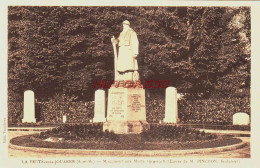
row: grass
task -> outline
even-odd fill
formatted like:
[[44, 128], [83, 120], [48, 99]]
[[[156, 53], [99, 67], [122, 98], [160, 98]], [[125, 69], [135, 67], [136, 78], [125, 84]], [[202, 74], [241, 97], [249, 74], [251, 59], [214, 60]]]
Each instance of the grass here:
[[[54, 129], [43, 132], [39, 134], [29, 135], [13, 138], [10, 142], [15, 145], [25, 146], [30, 147], [53, 148], [60, 149], [85, 149], [108, 150], [179, 150], [192, 149], [209, 148], [230, 145], [235, 144], [241, 142], [241, 140], [232, 137], [222, 136], [217, 136], [213, 134], [206, 134], [205, 132], [201, 132], [195, 129], [188, 128], [181, 126], [160, 125], [156, 124], [151, 126], [150, 130], [142, 133], [143, 134], [125, 134], [119, 135], [112, 132], [105, 131], [104, 133], [102, 130], [102, 124], [66, 124]], [[57, 142], [51, 142], [43, 141], [48, 138], [53, 137], [62, 138], [62, 140]]]

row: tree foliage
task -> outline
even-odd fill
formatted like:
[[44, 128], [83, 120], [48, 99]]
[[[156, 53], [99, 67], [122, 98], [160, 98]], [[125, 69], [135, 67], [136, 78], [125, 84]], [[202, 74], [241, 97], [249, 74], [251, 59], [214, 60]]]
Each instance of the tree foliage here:
[[113, 35], [117, 38], [122, 29], [122, 21], [126, 19], [131, 22], [131, 27], [137, 32], [140, 44], [138, 61], [142, 80], [170, 80], [172, 85], [176, 87], [180, 92], [199, 93], [209, 96], [214, 93], [224, 93], [228, 94], [234, 92], [238, 89], [250, 87], [250, 9], [245, 7], [126, 7], [23, 7], [9, 7], [8, 16], [8, 47], [9, 51], [8, 58], [8, 73], [9, 93], [20, 95], [27, 89], [34, 90], [38, 98], [44, 100], [60, 92], [78, 96], [79, 99], [92, 99], [94, 94], [91, 84], [96, 80], [113, 80], [113, 51], [110, 39]]

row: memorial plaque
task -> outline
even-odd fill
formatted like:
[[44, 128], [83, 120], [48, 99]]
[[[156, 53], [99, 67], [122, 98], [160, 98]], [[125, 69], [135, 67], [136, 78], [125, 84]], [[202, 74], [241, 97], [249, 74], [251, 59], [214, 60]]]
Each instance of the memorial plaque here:
[[129, 89], [128, 94], [128, 109], [129, 113], [128, 114], [127, 119], [131, 121], [139, 121], [146, 120], [146, 116], [145, 101], [145, 94], [143, 89]]
[[110, 120], [120, 120], [125, 119], [126, 102], [125, 100], [126, 94], [123, 89], [110, 89], [109, 92], [108, 109], [107, 119]]
[[139, 99], [140, 97], [140, 95], [136, 94], [132, 94], [134, 95], [131, 95], [132, 100], [132, 104], [129, 106], [131, 107], [133, 112], [140, 112], [141, 110], [141, 104]]

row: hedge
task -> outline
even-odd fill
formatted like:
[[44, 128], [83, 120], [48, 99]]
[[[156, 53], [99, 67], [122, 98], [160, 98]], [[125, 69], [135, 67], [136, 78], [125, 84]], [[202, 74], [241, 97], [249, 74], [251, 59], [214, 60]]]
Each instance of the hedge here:
[[13, 124], [15, 124], [21, 122], [23, 117], [22, 114], [23, 116], [23, 103], [21, 102], [17, 102], [9, 101], [8, 104], [8, 125]]
[[[239, 112], [244, 112], [250, 115], [250, 98], [234, 98], [218, 99], [196, 100], [187, 100], [183, 99], [178, 101], [178, 112], [179, 118], [181, 123], [190, 124], [223, 124], [227, 125], [232, 124], [232, 114]], [[67, 122], [72, 123], [86, 123], [93, 119], [94, 115], [94, 102], [74, 102], [56, 101], [52, 100], [48, 102], [36, 103], [36, 114], [37, 122], [50, 123], [62, 123], [62, 116], [65, 115], [67, 116]], [[165, 100], [161, 98], [146, 99], [146, 109], [147, 121], [151, 123], [158, 123], [164, 118], [165, 104]], [[9, 125], [14, 124], [21, 123], [23, 112], [23, 106], [22, 102], [8, 102], [8, 121]]]
[[[178, 101], [178, 116], [181, 123], [190, 124], [212, 124], [227, 125], [232, 124], [232, 115], [238, 112], [242, 112], [246, 113], [250, 115], [250, 99], [246, 97], [242, 98], [238, 98], [232, 97], [234, 98], [217, 99], [191, 100], [187, 100], [183, 99]], [[165, 106], [165, 100], [161, 98], [154, 98], [151, 100], [146, 100], [147, 122], [153, 122], [157, 123], [162, 120], [163, 120], [164, 116]]]
[[[43, 102], [39, 103], [39, 102], [35, 104], [36, 112], [36, 118], [38, 123], [40, 121], [44, 123], [53, 124], [62, 123], [62, 116], [65, 115], [67, 116], [67, 122], [72, 123], [84, 123], [88, 122], [93, 118], [94, 114], [94, 102], [62, 102], [51, 101], [47, 102]], [[22, 121], [23, 115], [23, 103], [21, 102], [9, 102], [8, 105], [8, 123], [9, 125], [16, 124], [20, 125]]]
[[45, 123], [62, 123], [62, 116], [66, 114], [67, 122], [70, 123], [84, 123], [88, 122], [93, 118], [94, 114], [94, 102], [47, 102], [43, 102], [45, 103], [41, 103], [41, 112], [43, 116], [42, 117], [42, 121]]
[[147, 122], [152, 123], [159, 123], [160, 120], [163, 120], [164, 116], [165, 106], [165, 102], [163, 98], [154, 97], [150, 99], [146, 99], [146, 114]]
[[217, 124], [221, 125], [223, 124], [225, 125], [232, 124], [232, 120], [233, 114], [240, 112], [242, 112], [246, 113], [250, 115], [250, 99], [246, 97], [242, 98], [236, 98], [232, 97], [234, 98], [217, 99], [197, 100], [182, 100], [178, 101], [179, 118], [182, 123], [203, 124]]

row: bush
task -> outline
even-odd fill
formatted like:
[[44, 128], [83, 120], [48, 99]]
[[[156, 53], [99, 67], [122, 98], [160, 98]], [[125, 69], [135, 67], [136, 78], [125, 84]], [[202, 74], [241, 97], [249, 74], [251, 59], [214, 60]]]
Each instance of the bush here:
[[[250, 99], [246, 97], [233, 98], [217, 99], [206, 99], [189, 100], [183, 99], [178, 101], [178, 110], [180, 122], [184, 124], [207, 124], [228, 125], [232, 125], [232, 117], [234, 113], [240, 112], [244, 112], [250, 115]], [[94, 116], [94, 102], [85, 102], [81, 101], [77, 102], [74, 102], [73, 97], [69, 98], [63, 95], [58, 95], [51, 100], [47, 102], [36, 103], [36, 112], [37, 122], [40, 121], [45, 124], [57, 124], [62, 123], [62, 116], [66, 114], [68, 123], [88, 123]], [[164, 97], [154, 97], [146, 100], [146, 118], [149, 123], [158, 123], [164, 118], [165, 108], [165, 101]], [[16, 124], [21, 123], [22, 119], [23, 108], [23, 104], [21, 102], [17, 102], [9, 101], [8, 104], [8, 124]]]
[[217, 138], [217, 136], [212, 134], [207, 134], [204, 132], [200, 132], [199, 130], [182, 126], [165, 125], [151, 124], [150, 126], [150, 130], [142, 132], [142, 134], [141, 135], [143, 140], [148, 141], [173, 141], [189, 141], [208, 140]]
[[[234, 113], [240, 112], [244, 112], [250, 115], [250, 99], [246, 97], [240, 98], [242, 97], [232, 97], [234, 98], [212, 99], [208, 99], [186, 100], [187, 99], [178, 100], [178, 112], [179, 118], [181, 123], [192, 124], [214, 124], [227, 125], [232, 124], [232, 117]], [[163, 120], [165, 111], [165, 102], [164, 98], [157, 98], [146, 100], [147, 121], [151, 123], [159, 123], [159, 121]]]
[[51, 101], [49, 102], [45, 102], [41, 103], [41, 107], [42, 119], [45, 123], [62, 123], [62, 116], [66, 114], [67, 122], [70, 123], [86, 123], [90, 121], [93, 118], [94, 114], [94, 102], [55, 102]]
[[84, 123], [89, 122], [89, 120], [93, 118], [94, 112], [94, 103], [92, 102], [86, 102], [78, 101], [80, 102], [75, 102], [73, 101], [77, 98], [72, 96], [67, 96], [64, 94], [56, 94], [53, 99], [49, 100], [51, 101], [41, 103], [41, 108], [40, 110], [42, 114], [42, 120], [46, 123], [62, 123], [62, 119], [63, 115], [66, 115], [67, 121], [67, 122], [72, 123]]
[[17, 102], [9, 101], [8, 104], [8, 125], [20, 123], [22, 122], [23, 114], [23, 103], [21, 102]]
[[208, 124], [227, 125], [232, 124], [232, 120], [233, 114], [237, 113], [238, 112], [244, 112], [250, 115], [250, 99], [245, 97], [243, 98], [236, 98], [232, 97], [234, 98], [217, 99], [197, 100], [182, 100], [178, 101], [179, 118], [182, 123], [201, 124]]
[[60, 126], [51, 130], [48, 130], [39, 134], [39, 138], [44, 139], [48, 138], [49, 137], [56, 137], [63, 138], [66, 140], [87, 140], [98, 141], [104, 139], [108, 140], [109, 141], [116, 141], [118, 140], [118, 136], [112, 132], [107, 131], [103, 132], [103, 125], [101, 124], [64, 124]]
[[[60, 95], [57, 95], [52, 99], [47, 102], [36, 102], [35, 106], [37, 122], [41, 122], [47, 124], [57, 124], [62, 123], [62, 116], [65, 115], [67, 116], [67, 122], [72, 123], [86, 123], [90, 121], [93, 117], [94, 113], [94, 102], [84, 102], [82, 101], [78, 102], [74, 102], [74, 97], [70, 97], [65, 95], [58, 94]], [[8, 122], [9, 126], [14, 124], [19, 126], [24, 124], [21, 124], [23, 116], [23, 102], [15, 102], [9, 101], [8, 104]]]
[[165, 106], [165, 100], [162, 98], [154, 97], [151, 99], [147, 99], [146, 102], [146, 116], [147, 122], [154, 123], [159, 123], [160, 120], [163, 120], [164, 116]]

